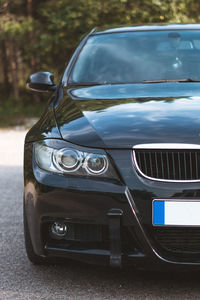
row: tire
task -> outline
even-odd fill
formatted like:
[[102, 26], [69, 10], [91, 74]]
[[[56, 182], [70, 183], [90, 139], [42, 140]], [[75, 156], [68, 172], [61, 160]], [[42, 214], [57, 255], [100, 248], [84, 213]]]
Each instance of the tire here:
[[47, 264], [48, 260], [46, 257], [42, 257], [38, 255], [34, 252], [31, 240], [28, 225], [27, 218], [24, 211], [24, 229], [25, 247], [28, 258], [33, 264], [38, 265]]

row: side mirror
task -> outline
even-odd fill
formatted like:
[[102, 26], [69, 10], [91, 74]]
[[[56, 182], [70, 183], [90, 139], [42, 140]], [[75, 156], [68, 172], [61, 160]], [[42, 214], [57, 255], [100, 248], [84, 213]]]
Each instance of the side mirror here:
[[39, 72], [31, 75], [30, 76], [27, 82], [27, 87], [32, 90], [40, 92], [46, 92], [50, 91], [55, 90], [57, 86], [56, 85], [54, 82], [54, 77], [51, 73], [47, 72]]

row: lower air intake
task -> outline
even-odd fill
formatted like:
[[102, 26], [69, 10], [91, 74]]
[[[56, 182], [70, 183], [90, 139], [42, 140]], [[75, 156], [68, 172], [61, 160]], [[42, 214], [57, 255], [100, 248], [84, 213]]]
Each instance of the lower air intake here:
[[154, 228], [154, 237], [161, 247], [168, 251], [176, 253], [200, 253], [200, 228], [179, 228], [171, 227], [169, 228]]

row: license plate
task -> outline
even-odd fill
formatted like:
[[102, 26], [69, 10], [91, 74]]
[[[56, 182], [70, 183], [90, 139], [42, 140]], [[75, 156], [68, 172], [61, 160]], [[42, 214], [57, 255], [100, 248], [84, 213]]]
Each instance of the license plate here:
[[166, 200], [161, 199], [157, 200], [153, 200], [152, 215], [152, 221], [154, 226], [200, 226], [200, 199], [198, 200], [172, 200]]

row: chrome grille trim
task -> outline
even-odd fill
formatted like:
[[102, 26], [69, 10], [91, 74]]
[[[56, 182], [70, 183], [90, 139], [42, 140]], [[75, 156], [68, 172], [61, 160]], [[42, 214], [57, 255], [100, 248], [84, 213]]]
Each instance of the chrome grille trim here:
[[159, 149], [157, 150], [163, 149], [167, 150], [168, 148], [169, 150], [172, 149], [188, 150], [192, 150], [199, 149], [200, 151], [200, 145], [196, 144], [192, 144], [176, 143], [153, 143], [151, 144], [141, 144], [135, 145], [134, 144], [133, 149], [146, 149], [144, 150], [153, 149]]
[[[147, 179], [156, 181], [163, 182], [191, 183], [200, 182], [200, 174], [199, 170], [200, 166], [200, 159], [198, 165], [198, 152], [200, 158], [200, 145], [188, 144], [143, 144], [139, 145], [135, 145], [133, 148], [133, 163], [136, 169], [139, 174]], [[141, 162], [142, 159], [138, 153], [143, 154], [143, 162]], [[187, 179], [183, 179], [184, 176]], [[190, 175], [191, 179], [188, 178]], [[158, 175], [161, 174], [162, 176]], [[162, 158], [165, 157], [165, 159]]]

